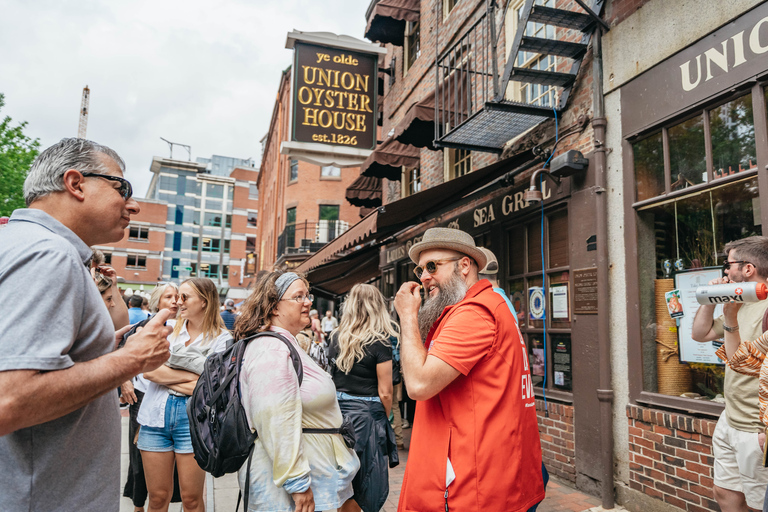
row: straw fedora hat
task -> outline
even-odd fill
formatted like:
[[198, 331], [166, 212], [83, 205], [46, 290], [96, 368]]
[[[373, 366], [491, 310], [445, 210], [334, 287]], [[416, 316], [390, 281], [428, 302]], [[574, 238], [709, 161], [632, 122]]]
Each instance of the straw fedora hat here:
[[487, 265], [487, 256], [475, 245], [474, 240], [471, 235], [458, 229], [448, 228], [430, 228], [425, 233], [421, 241], [413, 245], [409, 251], [409, 255], [412, 261], [418, 265], [421, 252], [432, 249], [442, 249], [453, 250], [466, 255], [475, 260], [480, 270]]
[[497, 259], [493, 252], [485, 248], [481, 247], [479, 248], [487, 257], [487, 261], [486, 266], [478, 273], [493, 275], [498, 273], [499, 267]]

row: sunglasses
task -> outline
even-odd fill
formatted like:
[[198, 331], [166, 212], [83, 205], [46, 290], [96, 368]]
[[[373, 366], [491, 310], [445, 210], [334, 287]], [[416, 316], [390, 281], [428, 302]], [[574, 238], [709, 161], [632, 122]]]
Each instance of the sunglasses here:
[[746, 261], [728, 261], [726, 260], [723, 264], [723, 272], [730, 270], [731, 265], [734, 264], [751, 264], [750, 262]]
[[414, 268], [414, 273], [419, 280], [423, 274], [425, 270], [432, 276], [437, 271], [437, 267], [442, 264], [447, 262], [456, 261], [462, 259], [462, 257], [455, 257], [453, 258], [449, 258], [436, 260], [432, 260], [425, 263], [424, 266], [418, 266]]
[[120, 177], [109, 175], [96, 173], [86, 172], [81, 172], [81, 175], [85, 177], [97, 177], [117, 182], [120, 184], [118, 191], [122, 197], [126, 201], [132, 197], [133, 192], [131, 184], [125, 179]]

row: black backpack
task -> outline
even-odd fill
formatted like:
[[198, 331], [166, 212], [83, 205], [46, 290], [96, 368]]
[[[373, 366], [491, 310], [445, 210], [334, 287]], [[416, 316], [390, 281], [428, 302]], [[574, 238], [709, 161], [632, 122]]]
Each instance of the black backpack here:
[[291, 342], [277, 332], [262, 332], [237, 341], [220, 353], [211, 354], [206, 360], [203, 371], [187, 404], [187, 412], [195, 460], [202, 469], [216, 477], [238, 471], [250, 454], [258, 434], [251, 432], [240, 397], [239, 377], [246, 346], [250, 341], [263, 336], [277, 337], [289, 348], [292, 361], [301, 386], [303, 378], [303, 366], [298, 353]]

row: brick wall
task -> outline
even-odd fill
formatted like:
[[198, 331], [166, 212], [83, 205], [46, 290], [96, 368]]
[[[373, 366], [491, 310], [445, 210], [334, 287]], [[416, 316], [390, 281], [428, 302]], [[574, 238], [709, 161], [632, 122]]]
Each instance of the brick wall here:
[[629, 448], [630, 488], [690, 512], [702, 512], [708, 510], [720, 510], [713, 498], [713, 474], [712, 437], [717, 421], [629, 405], [627, 409], [629, 428]]
[[573, 422], [573, 406], [549, 402], [547, 406], [548, 410], [548, 417], [545, 413], [544, 401], [536, 399], [536, 404], [543, 461], [549, 473], [574, 484], [576, 479], [576, 472], [574, 463], [575, 453], [575, 446]]

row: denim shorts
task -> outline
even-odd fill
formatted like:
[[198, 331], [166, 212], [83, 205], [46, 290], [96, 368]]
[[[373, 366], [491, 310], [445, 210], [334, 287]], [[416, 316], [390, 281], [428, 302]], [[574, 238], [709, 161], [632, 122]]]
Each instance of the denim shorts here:
[[164, 421], [164, 427], [150, 427], [142, 425], [140, 429], [137, 444], [138, 450], [153, 452], [172, 452], [183, 454], [193, 453], [189, 424], [186, 408], [188, 397], [169, 395], [166, 403]]

